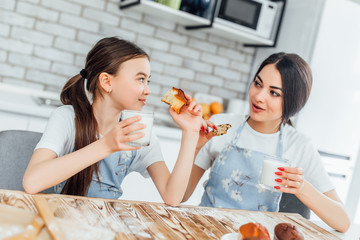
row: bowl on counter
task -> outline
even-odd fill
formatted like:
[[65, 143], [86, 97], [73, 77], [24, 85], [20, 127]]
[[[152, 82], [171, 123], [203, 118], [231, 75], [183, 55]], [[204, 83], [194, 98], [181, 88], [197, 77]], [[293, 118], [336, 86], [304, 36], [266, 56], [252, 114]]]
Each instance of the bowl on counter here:
[[220, 240], [238, 240], [242, 238], [239, 238], [239, 233], [230, 233], [223, 235]]

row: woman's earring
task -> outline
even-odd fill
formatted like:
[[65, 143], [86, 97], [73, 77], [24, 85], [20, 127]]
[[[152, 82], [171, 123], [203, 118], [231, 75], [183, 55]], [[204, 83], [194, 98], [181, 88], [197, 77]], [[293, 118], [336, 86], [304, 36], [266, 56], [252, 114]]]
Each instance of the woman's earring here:
[[109, 89], [108, 92], [109, 93], [113, 90]]

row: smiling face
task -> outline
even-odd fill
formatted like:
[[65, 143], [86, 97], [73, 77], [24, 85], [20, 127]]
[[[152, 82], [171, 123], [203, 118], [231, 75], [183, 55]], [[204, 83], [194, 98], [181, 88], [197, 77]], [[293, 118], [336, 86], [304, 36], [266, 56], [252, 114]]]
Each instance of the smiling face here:
[[147, 96], [151, 93], [148, 85], [151, 71], [149, 62], [148, 58], [144, 57], [139, 58], [131, 59], [121, 64], [115, 76], [112, 76], [111, 82], [112, 90], [111, 94], [115, 107], [120, 110], [126, 109], [131, 110], [141, 110], [146, 104]]
[[283, 102], [282, 81], [280, 73], [274, 64], [268, 64], [263, 68], [255, 78], [249, 89], [250, 118], [254, 121], [260, 123], [266, 123], [267, 125], [271, 125], [276, 126], [280, 124], [282, 118], [283, 106]]

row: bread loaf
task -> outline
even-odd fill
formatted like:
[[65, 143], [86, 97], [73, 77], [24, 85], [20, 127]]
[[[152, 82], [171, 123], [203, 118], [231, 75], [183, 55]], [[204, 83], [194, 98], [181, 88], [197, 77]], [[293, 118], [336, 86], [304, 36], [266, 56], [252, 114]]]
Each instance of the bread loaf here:
[[268, 231], [264, 226], [259, 223], [254, 223], [250, 222], [250, 223], [245, 224], [240, 227], [239, 230], [244, 240], [245, 239], [252, 239], [267, 240], [271, 240], [270, 235]]
[[172, 89], [167, 92], [162, 98], [161, 101], [166, 103], [170, 105], [172, 109], [178, 113], [179, 114], [182, 106], [187, 103], [184, 92], [180, 89], [172, 87]]

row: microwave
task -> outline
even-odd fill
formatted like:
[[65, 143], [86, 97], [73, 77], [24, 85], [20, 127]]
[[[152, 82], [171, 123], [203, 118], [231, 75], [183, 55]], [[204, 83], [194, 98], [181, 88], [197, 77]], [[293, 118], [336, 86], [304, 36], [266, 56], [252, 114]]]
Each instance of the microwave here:
[[221, 0], [217, 6], [215, 22], [232, 28], [237, 29], [248, 32], [263, 38], [271, 39], [275, 28], [275, 26], [278, 21], [280, 13], [280, 8], [277, 2], [274, 2], [266, 0]]

